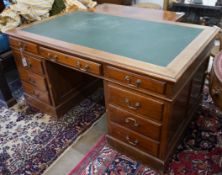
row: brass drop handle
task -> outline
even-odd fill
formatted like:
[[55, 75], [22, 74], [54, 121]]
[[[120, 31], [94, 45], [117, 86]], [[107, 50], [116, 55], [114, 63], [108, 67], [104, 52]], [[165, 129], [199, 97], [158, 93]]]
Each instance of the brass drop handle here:
[[138, 127], [139, 125], [136, 120], [136, 119], [129, 117], [125, 119], [125, 123], [130, 124], [128, 123], [132, 122], [134, 127]]
[[33, 80], [30, 76], [28, 79], [29, 82], [35, 84], [36, 83], [35, 80]]
[[38, 97], [40, 96], [38, 92], [37, 94], [33, 89], [33, 94], [36, 98], [40, 98]]
[[127, 134], [126, 139], [128, 142], [130, 144], [134, 146], [136, 146], [139, 142], [137, 139], [133, 140], [132, 140]]
[[29, 68], [33, 67], [32, 66], [31, 62], [30, 64], [29, 62], [27, 66], [25, 67]]
[[82, 66], [79, 60], [78, 62], [77, 60], [76, 64], [77, 68], [82, 71], [84, 72], [88, 72], [89, 68], [90, 69], [89, 65], [86, 64], [85, 66]]
[[128, 85], [135, 88], [139, 88], [142, 82], [140, 79], [137, 79], [135, 82], [135, 84], [132, 84], [132, 79], [131, 81], [130, 75], [129, 77], [128, 75], [124, 77], [125, 82], [126, 81]]
[[128, 108], [135, 110], [138, 110], [141, 106], [142, 105], [138, 102], [137, 101], [134, 105], [132, 104], [131, 103], [128, 98], [125, 98], [125, 104], [126, 104]]
[[57, 62], [58, 60], [58, 56], [56, 55], [54, 55], [50, 53], [46, 54], [48, 55], [49, 60], [53, 62]]

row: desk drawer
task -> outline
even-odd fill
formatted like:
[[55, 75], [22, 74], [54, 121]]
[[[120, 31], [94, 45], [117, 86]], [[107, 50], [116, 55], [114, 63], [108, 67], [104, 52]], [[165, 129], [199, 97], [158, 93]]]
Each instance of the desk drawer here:
[[159, 147], [159, 142], [155, 141], [144, 136], [134, 132], [128, 129], [116, 124], [109, 122], [108, 127], [108, 132], [111, 136], [124, 142], [125, 143], [152, 155], [156, 156], [158, 155]]
[[27, 82], [31, 84], [39, 89], [43, 91], [47, 91], [47, 88], [45, 78], [37, 74], [31, 72], [27, 70], [20, 67], [18, 67], [18, 69], [20, 77], [22, 80]]
[[154, 99], [144, 95], [144, 94], [133, 92], [135, 91], [129, 91], [128, 89], [112, 84], [108, 83], [107, 91], [108, 93], [108, 103], [109, 103], [122, 107], [127, 110], [134, 113], [134, 114], [138, 114], [143, 115], [143, 116], [157, 121], [161, 121], [162, 119], [163, 111], [164, 107], [164, 103], [160, 101]]
[[86, 60], [73, 56], [64, 54], [59, 52], [48, 49], [41, 47], [40, 48], [40, 54], [47, 59], [51, 61], [61, 63], [70, 66], [79, 70], [83, 72], [96, 74], [97, 75], [101, 75], [101, 64]]
[[13, 54], [15, 58], [16, 63], [18, 67], [22, 67], [27, 70], [29, 70], [35, 73], [43, 75], [44, 73], [43, 67], [41, 59], [36, 58], [30, 55], [23, 53], [24, 57], [25, 57], [27, 62], [27, 66], [24, 66], [22, 62], [22, 57], [19, 51], [15, 50], [13, 50]]
[[24, 81], [22, 81], [22, 85], [23, 85], [24, 92], [33, 97], [48, 104], [50, 104], [50, 101], [48, 93], [46, 92], [41, 91], [36, 88], [30, 84]]
[[153, 122], [150, 122], [146, 120], [139, 116], [135, 115], [132, 114], [124, 110], [113, 105], [109, 105], [108, 109], [109, 113], [109, 120], [120, 125], [130, 129], [144, 135], [149, 137], [158, 141], [160, 140], [160, 137], [161, 125]]
[[108, 78], [110, 78], [125, 84], [126, 85], [133, 88], [140, 89], [149, 90], [160, 94], [164, 94], [165, 92], [166, 86], [166, 82], [158, 81], [160, 80], [153, 79], [146, 76], [139, 75], [128, 71], [119, 69], [111, 66], [106, 66], [105, 69], [105, 76]]
[[11, 36], [9, 40], [11, 47], [12, 47], [20, 49], [20, 48], [24, 50], [22, 51], [32, 52], [30, 53], [38, 54], [38, 48], [37, 44], [21, 40], [15, 38], [11, 38]]

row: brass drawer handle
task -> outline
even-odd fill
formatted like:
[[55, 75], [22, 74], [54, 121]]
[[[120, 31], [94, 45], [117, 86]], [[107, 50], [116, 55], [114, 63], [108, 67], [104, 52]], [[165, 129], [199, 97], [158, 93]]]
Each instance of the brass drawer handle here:
[[133, 84], [132, 83], [132, 79], [131, 81], [130, 76], [125, 76], [124, 80], [127, 82], [128, 86], [134, 87], [135, 88], [139, 88], [142, 82], [140, 79], [138, 79], [135, 81], [135, 85]]
[[34, 97], [35, 96], [37, 98], [39, 98], [40, 94], [35, 92], [34, 89], [32, 93]]
[[128, 123], [132, 122], [134, 127], [138, 127], [139, 125], [135, 119], [130, 117], [129, 117], [125, 119], [125, 123], [130, 124]]
[[32, 66], [32, 64], [30, 63], [25, 67], [30, 69]]
[[78, 60], [76, 64], [76, 65], [78, 69], [84, 72], [88, 72], [89, 68], [90, 68], [89, 65], [86, 64], [83, 68], [81, 64]]
[[136, 146], [139, 142], [137, 139], [133, 140], [132, 140], [127, 134], [126, 139], [128, 142], [130, 144], [134, 146]]
[[54, 55], [50, 53], [46, 54], [48, 55], [48, 59], [53, 62], [57, 62], [58, 60], [58, 56], [56, 55]]
[[58, 60], [54, 58], [49, 58], [49, 60], [53, 62], [57, 62]]
[[36, 83], [35, 80], [31, 79], [33, 78], [28, 78], [28, 81], [31, 83], [35, 84]]
[[125, 103], [127, 106], [129, 108], [134, 110], [138, 110], [141, 106], [142, 105], [138, 102], [136, 102], [133, 106], [127, 97], [126, 99], [125, 97]]

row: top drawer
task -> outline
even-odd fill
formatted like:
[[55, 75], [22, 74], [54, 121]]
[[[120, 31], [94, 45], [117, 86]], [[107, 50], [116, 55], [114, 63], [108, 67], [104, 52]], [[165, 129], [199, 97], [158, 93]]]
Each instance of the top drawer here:
[[37, 44], [36, 44], [29, 42], [13, 38], [10, 38], [9, 40], [11, 47], [18, 48], [19, 48], [23, 49], [23, 51], [32, 52], [30, 53], [38, 54], [38, 48]]
[[83, 72], [85, 72], [92, 73], [97, 75], [101, 75], [101, 64], [86, 60], [73, 56], [64, 54], [50, 49], [45, 49], [47, 48], [40, 47], [40, 54], [47, 59], [51, 61], [56, 62], [70, 66], [79, 70]]
[[164, 82], [157, 80], [144, 76], [133, 73], [125, 70], [121, 70], [117, 68], [110, 66], [106, 66], [105, 69], [105, 76], [108, 78], [110, 78], [121, 82], [122, 83], [126, 84], [127, 86], [132, 87], [137, 89], [141, 89], [148, 90], [156, 92], [160, 94], [164, 94], [165, 92], [166, 86], [166, 82]]

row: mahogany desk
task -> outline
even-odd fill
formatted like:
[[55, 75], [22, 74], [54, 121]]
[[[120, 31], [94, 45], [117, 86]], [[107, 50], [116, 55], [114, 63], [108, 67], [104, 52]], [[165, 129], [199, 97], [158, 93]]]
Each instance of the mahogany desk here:
[[199, 103], [209, 55], [214, 38], [219, 31], [218, 27], [209, 27], [162, 21], [153, 21], [137, 16], [128, 16], [123, 13], [114, 13], [110, 16], [108, 11], [96, 12], [77, 12], [54, 18], [49, 20], [6, 32], [10, 35], [10, 41], [21, 77], [27, 103], [38, 108], [42, 111], [53, 116], [61, 116], [71, 108], [76, 100], [83, 94], [94, 87], [98, 79], [103, 80], [104, 90], [108, 120], [108, 140], [110, 144], [120, 151], [141, 161], [158, 170], [163, 170], [164, 166], [192, 117], [192, 115]]

